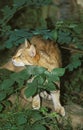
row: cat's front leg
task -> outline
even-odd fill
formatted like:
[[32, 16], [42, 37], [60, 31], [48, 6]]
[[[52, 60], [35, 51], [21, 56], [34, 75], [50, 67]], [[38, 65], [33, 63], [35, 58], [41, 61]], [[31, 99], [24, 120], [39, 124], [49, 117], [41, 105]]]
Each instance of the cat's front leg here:
[[32, 100], [32, 107], [33, 109], [37, 109], [37, 111], [40, 107], [40, 98], [39, 94], [38, 94], [34, 96]]
[[52, 91], [51, 94], [52, 99], [55, 111], [60, 114], [60, 115], [65, 116], [65, 111], [64, 107], [60, 104], [60, 91], [58, 90], [56, 91]]

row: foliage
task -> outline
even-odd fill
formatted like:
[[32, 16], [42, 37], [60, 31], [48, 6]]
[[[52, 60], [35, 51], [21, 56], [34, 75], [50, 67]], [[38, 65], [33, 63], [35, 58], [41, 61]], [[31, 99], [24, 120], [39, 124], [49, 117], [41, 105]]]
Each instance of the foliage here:
[[[57, 122], [59, 121], [56, 119], [60, 118], [59, 115], [58, 115], [54, 112], [49, 113], [48, 109], [43, 107], [39, 110], [40, 111], [34, 110], [29, 109], [24, 111], [25, 110], [20, 110], [16, 112], [17, 111], [13, 109], [12, 111], [1, 114], [0, 115], [0, 130], [5, 130], [3, 129], [10, 130], [8, 129], [15, 130], [19, 130], [17, 129], [25, 130], [29, 129], [30, 130], [48, 130], [46, 129], [50, 130], [51, 127], [52, 129], [53, 130], [61, 130], [63, 126], [63, 124]], [[71, 125], [71, 123], [67, 120], [65, 120], [65, 129], [63, 130], [69, 130], [67, 129], [67, 126], [70, 125], [68, 128], [71, 130]], [[61, 125], [61, 129], [60, 127]]]
[[1, 114], [0, 115], [0, 123], [1, 121], [0, 126], [0, 130], [5, 130], [3, 129], [10, 130], [8, 129], [15, 130], [19, 130], [17, 129], [26, 130], [26, 129], [33, 130], [38, 130], [38, 129], [42, 130], [46, 130], [46, 127], [44, 126], [48, 125], [49, 121], [48, 118], [53, 120], [53, 119], [57, 117], [57, 114], [55, 113], [48, 114], [47, 111], [47, 109], [42, 108], [40, 111], [32, 110], [29, 109], [24, 111], [25, 112], [21, 111], [15, 112], [13, 111], [12, 113], [12, 111], [8, 113], [5, 115], [5, 113]]
[[[52, 70], [52, 72], [48, 72], [45, 68], [34, 66], [28, 66], [26, 69], [18, 73], [16, 73], [10, 74], [8, 78], [3, 80], [0, 84], [0, 101], [1, 109], [0, 111], [2, 111], [3, 107], [3, 105], [2, 105], [5, 99], [6, 98], [8, 98], [6, 97], [10, 95], [15, 91], [13, 90], [17, 91], [19, 90], [24, 86], [22, 85], [28, 86], [28, 87], [25, 92], [26, 97], [29, 97], [34, 95], [35, 94], [44, 90], [51, 91], [56, 89], [54, 82], [55, 81], [59, 81], [59, 76], [62, 76], [64, 73], [64, 68], [56, 69]], [[24, 84], [24, 81], [29, 80], [32, 75], [32, 79], [34, 76], [33, 82], [26, 82], [26, 84]], [[15, 88], [11, 86], [15, 86], [16, 83], [18, 86], [19, 87], [15, 90]]]
[[[6, 6], [2, 9], [3, 14], [3, 18], [0, 21], [1, 30], [0, 28], [1, 36], [2, 40], [0, 41], [1, 47], [0, 45], [0, 50], [4, 50], [6, 48], [12, 51], [12, 47], [17, 46], [22, 43], [23, 43], [25, 38], [29, 39], [34, 35], [38, 35], [38, 34], [42, 35], [45, 39], [49, 38], [59, 43], [62, 49], [66, 49], [68, 50], [70, 54], [67, 59], [65, 59], [66, 57], [67, 56], [63, 55], [65, 57], [64, 59], [68, 61], [67, 62], [64, 66], [64, 68], [54, 69], [53, 68], [52, 72], [48, 72], [45, 68], [41, 67], [33, 66], [26, 66], [26, 69], [18, 73], [14, 73], [7, 71], [5, 73], [5, 70], [0, 70], [0, 122], [0, 130], [8, 129], [15, 130], [21, 129], [22, 130], [27, 130], [25, 129], [34, 130], [42, 130], [51, 129], [48, 127], [52, 127], [52, 130], [57, 130], [62, 129], [62, 124], [60, 127], [60, 125], [57, 121], [57, 115], [58, 114], [49, 112], [46, 108], [42, 109], [42, 108], [38, 111], [26, 109], [21, 110], [15, 109], [9, 109], [11, 105], [11, 104], [8, 100], [9, 96], [13, 94], [14, 93], [19, 93], [23, 86], [26, 86], [27, 88], [25, 92], [25, 96], [29, 97], [44, 90], [48, 91], [48, 92], [53, 90], [58, 89], [56, 83], [55, 85], [54, 81], [59, 81], [61, 76], [66, 75], [67, 73], [70, 75], [74, 74], [74, 79], [73, 82], [71, 78], [66, 80], [64, 84], [65, 88], [66, 88], [67, 92], [65, 96], [69, 102], [69, 100], [77, 102], [77, 100], [74, 95], [72, 98], [73, 91], [74, 92], [79, 92], [82, 90], [81, 85], [82, 87], [83, 78], [82, 74], [83, 72], [82, 67], [80, 70], [80, 66], [82, 66], [83, 50], [83, 42], [82, 31], [83, 23], [78, 24], [80, 23], [66, 21], [66, 22], [61, 21], [57, 21], [55, 25], [55, 28], [51, 30], [46, 27], [44, 29], [40, 29], [36, 28], [30, 30], [26, 28], [27, 29], [21, 28], [22, 29], [14, 28], [13, 30], [13, 28], [9, 22], [14, 16], [18, 11], [25, 7], [30, 6], [37, 7], [37, 8], [43, 5], [52, 4], [51, 0], [13, 0], [13, 2], [12, 7]], [[68, 127], [63, 128], [63, 130], [71, 130], [72, 128], [67, 125]], [[32, 77], [33, 79], [32, 83], [28, 82]]]
[[[83, 105], [83, 89], [82, 85], [83, 81], [83, 69], [81, 68], [77, 69], [74, 73], [72, 73], [71, 79], [70, 77], [68, 80], [67, 79], [64, 85], [65, 89], [66, 89], [66, 93], [63, 95], [65, 95], [65, 99], [67, 99], [67, 102], [72, 102], [80, 104], [82, 107]], [[72, 79], [73, 77], [73, 81]]]

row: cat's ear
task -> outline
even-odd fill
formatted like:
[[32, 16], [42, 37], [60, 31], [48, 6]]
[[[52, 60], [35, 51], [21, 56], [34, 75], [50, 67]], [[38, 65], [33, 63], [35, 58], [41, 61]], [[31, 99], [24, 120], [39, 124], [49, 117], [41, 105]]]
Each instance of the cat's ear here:
[[26, 48], [30, 46], [30, 44], [28, 40], [26, 38], [24, 43]]
[[32, 58], [33, 57], [36, 55], [36, 49], [34, 45], [31, 45], [29, 49], [29, 54]]

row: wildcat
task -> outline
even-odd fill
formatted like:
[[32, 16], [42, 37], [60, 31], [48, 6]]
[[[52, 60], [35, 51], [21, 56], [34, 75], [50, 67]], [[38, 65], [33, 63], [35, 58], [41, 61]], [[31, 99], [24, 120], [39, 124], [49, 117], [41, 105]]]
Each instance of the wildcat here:
[[[57, 45], [54, 41], [50, 40], [46, 40], [42, 38], [44, 37], [38, 36], [33, 36], [31, 40], [30, 41], [26, 40], [25, 39], [25, 43], [21, 45], [20, 46], [17, 51], [16, 53], [8, 63], [1, 68], [5, 68], [16, 72], [20, 71], [25, 68], [26, 65], [34, 65], [41, 66], [47, 68], [48, 71], [50, 71], [55, 68], [58, 68], [62, 66], [60, 51]], [[40, 107], [40, 96], [44, 97], [45, 96], [50, 99], [50, 98], [52, 99], [55, 111], [59, 113], [63, 116], [65, 115], [65, 111], [63, 105], [62, 107], [59, 99], [60, 97], [60, 90], [54, 90], [56, 91], [51, 91], [49, 96], [47, 93], [48, 92], [43, 91], [45, 92], [35, 95], [32, 99], [32, 107], [35, 109], [39, 109]], [[60, 89], [60, 84], [58, 83], [56, 83], [58, 86]]]

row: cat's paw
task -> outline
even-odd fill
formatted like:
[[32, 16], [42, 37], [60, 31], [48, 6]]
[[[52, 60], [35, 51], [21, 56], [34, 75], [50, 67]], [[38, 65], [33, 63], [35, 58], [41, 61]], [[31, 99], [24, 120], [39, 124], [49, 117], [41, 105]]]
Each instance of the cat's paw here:
[[60, 106], [59, 105], [56, 109], [55, 107], [55, 111], [61, 115], [61, 116], [65, 116], [65, 111], [64, 107]]
[[37, 95], [33, 98], [32, 103], [32, 108], [38, 110], [40, 107], [40, 99], [39, 95]]
[[50, 94], [49, 94], [45, 91], [44, 91], [40, 93], [40, 96], [44, 99], [51, 100], [52, 98]]
[[65, 111], [64, 107], [61, 106], [60, 110], [60, 114], [63, 116], [65, 116]]

